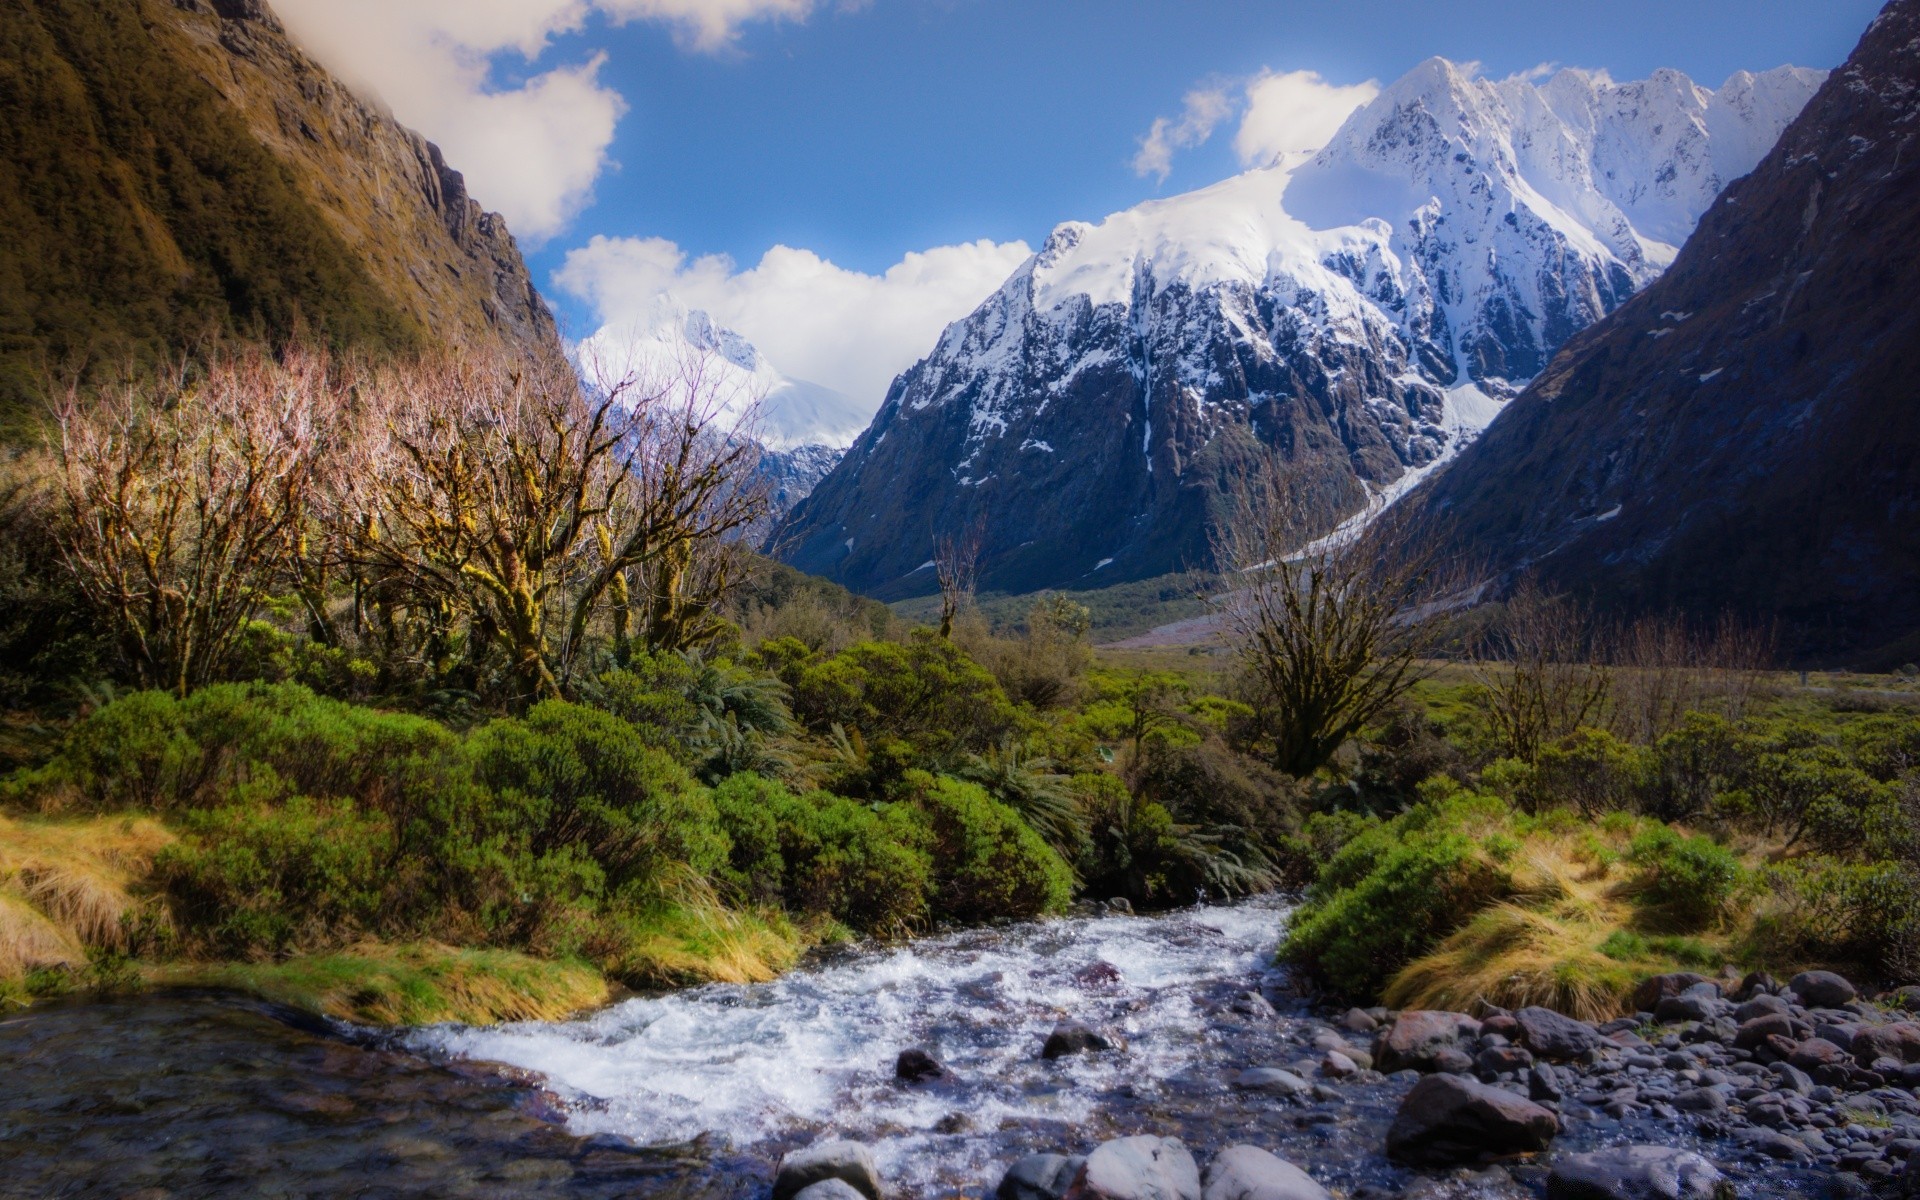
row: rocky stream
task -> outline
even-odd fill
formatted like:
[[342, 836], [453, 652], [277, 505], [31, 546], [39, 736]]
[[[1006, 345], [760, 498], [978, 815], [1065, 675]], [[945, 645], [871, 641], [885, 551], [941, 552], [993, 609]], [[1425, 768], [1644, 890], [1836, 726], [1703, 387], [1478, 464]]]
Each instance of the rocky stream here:
[[1839, 977], [1656, 978], [1641, 988], [1641, 1015], [1593, 1027], [1540, 1009], [1462, 1014], [1318, 1009], [1270, 961], [1285, 906], [1270, 898], [1149, 917], [1095, 910], [1069, 919], [955, 933], [903, 946], [833, 950], [777, 982], [634, 997], [573, 1023], [383, 1031], [337, 1026], [227, 995], [189, 994], [40, 1006], [0, 1022], [0, 1197], [427, 1196], [701, 1197], [794, 1200], [996, 1196], [997, 1200], [1355, 1200], [1901, 1197], [1920, 1195], [1920, 1028], [1905, 1011], [1920, 995], [1864, 999]]

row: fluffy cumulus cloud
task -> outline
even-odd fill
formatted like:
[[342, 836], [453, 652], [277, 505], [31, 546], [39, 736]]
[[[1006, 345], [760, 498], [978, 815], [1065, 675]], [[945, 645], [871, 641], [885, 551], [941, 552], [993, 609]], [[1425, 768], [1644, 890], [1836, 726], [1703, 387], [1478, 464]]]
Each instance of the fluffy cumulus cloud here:
[[398, 119], [438, 142], [481, 203], [504, 214], [515, 233], [535, 243], [555, 235], [590, 200], [593, 183], [609, 163], [608, 150], [626, 106], [621, 96], [598, 79], [604, 56], [554, 67], [504, 86], [496, 80], [495, 63], [503, 54], [534, 61], [554, 35], [580, 30], [595, 14], [609, 21], [650, 20], [669, 24], [686, 47], [710, 51], [730, 46], [742, 24], [757, 19], [804, 19], [816, 0], [276, 0], [276, 11], [308, 50], [352, 85], [372, 93], [391, 107]]
[[1283, 158], [1292, 160], [1314, 153], [1329, 141], [1347, 117], [1379, 94], [1379, 85], [1373, 81], [1352, 85], [1331, 84], [1314, 71], [1268, 72], [1235, 83], [1201, 88], [1186, 95], [1180, 117], [1159, 117], [1142, 137], [1132, 166], [1139, 175], [1167, 179], [1175, 153], [1204, 144], [1221, 125], [1237, 116], [1240, 122], [1232, 144], [1243, 165], [1262, 166]]
[[845, 269], [807, 250], [775, 245], [753, 266], [743, 270], [725, 255], [690, 258], [676, 245], [660, 238], [600, 238], [570, 253], [554, 282], [596, 308], [602, 341], [638, 334], [658, 317], [662, 297], [709, 313], [717, 323], [740, 332], [786, 375], [840, 390], [871, 410], [877, 408], [894, 376], [931, 350], [946, 325], [974, 310], [1032, 253], [1027, 244], [980, 241], [911, 253], [878, 276]]

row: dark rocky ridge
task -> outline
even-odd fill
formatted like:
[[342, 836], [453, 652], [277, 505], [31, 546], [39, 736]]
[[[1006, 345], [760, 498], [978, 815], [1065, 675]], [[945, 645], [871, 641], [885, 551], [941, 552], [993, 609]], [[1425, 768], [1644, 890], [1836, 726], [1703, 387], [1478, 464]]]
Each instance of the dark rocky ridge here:
[[1920, 624], [1920, 311], [1912, 295], [1912, 269], [1920, 248], [1920, 1], [1893, 0], [1760, 167], [1719, 198], [1669, 273], [1624, 308], [1575, 340], [1477, 443], [1408, 500], [1447, 528], [1450, 547], [1511, 572], [1532, 569], [1554, 586], [1586, 588], [1627, 606], [1681, 607], [1706, 616], [1728, 609], [1788, 623], [1792, 649], [1804, 656], [1844, 655], [1896, 663], [1912, 658]]

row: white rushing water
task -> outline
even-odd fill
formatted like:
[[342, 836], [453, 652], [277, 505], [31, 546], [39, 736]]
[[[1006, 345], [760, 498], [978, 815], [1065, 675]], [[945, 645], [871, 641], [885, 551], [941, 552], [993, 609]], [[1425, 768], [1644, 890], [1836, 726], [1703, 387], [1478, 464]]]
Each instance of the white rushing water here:
[[[414, 1035], [415, 1048], [533, 1070], [565, 1101], [574, 1133], [615, 1133], [642, 1144], [678, 1143], [703, 1135], [732, 1150], [832, 1133], [869, 1141], [889, 1178], [929, 1185], [983, 1179], [1009, 1147], [1008, 1131], [1081, 1127], [1105, 1104], [1129, 1103], [1138, 1090], [1208, 1064], [1208, 999], [1253, 987], [1269, 968], [1285, 912], [1276, 900], [1258, 900], [1159, 916], [1068, 919], [932, 938], [901, 947], [857, 951], [760, 986], [716, 985], [622, 1003], [580, 1021], [483, 1028], [441, 1027]], [[1065, 1018], [1124, 1034], [1128, 1051], [1043, 1062], [1038, 1056], [1048, 1031]], [[951, 1079], [911, 1087], [892, 1080], [896, 1054], [914, 1045], [930, 1050], [949, 1068]]]

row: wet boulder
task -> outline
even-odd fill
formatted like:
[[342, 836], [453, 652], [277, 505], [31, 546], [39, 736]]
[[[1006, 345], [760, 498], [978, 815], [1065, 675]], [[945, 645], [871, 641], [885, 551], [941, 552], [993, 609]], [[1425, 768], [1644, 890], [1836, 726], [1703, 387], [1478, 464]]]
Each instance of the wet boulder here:
[[1081, 1166], [1063, 1200], [1201, 1200], [1201, 1184], [1197, 1164], [1180, 1140], [1143, 1135], [1106, 1142], [1095, 1149]]
[[1734, 1194], [1721, 1172], [1703, 1156], [1683, 1149], [1662, 1146], [1636, 1145], [1610, 1148], [1584, 1154], [1561, 1155], [1555, 1162], [1547, 1184], [1547, 1200], [1717, 1200]]
[[[773, 1200], [794, 1200], [802, 1191], [827, 1180], [839, 1180], [869, 1200], [880, 1200], [883, 1190], [871, 1150], [863, 1144], [838, 1139], [819, 1142], [784, 1156], [778, 1167], [772, 1194]], [[808, 1200], [830, 1200], [816, 1195]]]
[[1241, 1071], [1234, 1080], [1234, 1086], [1240, 1090], [1261, 1092], [1271, 1095], [1290, 1097], [1304, 1096], [1312, 1091], [1312, 1084], [1296, 1073], [1280, 1068], [1262, 1067]]
[[895, 1063], [895, 1078], [901, 1082], [916, 1083], [940, 1077], [946, 1073], [943, 1065], [929, 1052], [920, 1048], [909, 1048], [900, 1052]]
[[1592, 1026], [1546, 1008], [1534, 1006], [1521, 1009], [1513, 1015], [1519, 1026], [1519, 1041], [1537, 1057], [1551, 1061], [1572, 1061], [1605, 1044], [1605, 1038]]
[[1819, 1072], [1821, 1068], [1847, 1065], [1852, 1059], [1845, 1049], [1835, 1043], [1822, 1038], [1811, 1038], [1799, 1044], [1788, 1059], [1791, 1066], [1812, 1074]]
[[1826, 971], [1801, 972], [1793, 977], [1788, 986], [1806, 1007], [1836, 1009], [1854, 1000], [1859, 995], [1853, 984], [1838, 974]]
[[841, 1179], [829, 1178], [812, 1184], [795, 1193], [794, 1200], [864, 1200], [863, 1193]]
[[1049, 1060], [1087, 1052], [1107, 1051], [1116, 1048], [1116, 1041], [1109, 1036], [1078, 1023], [1062, 1023], [1054, 1028], [1044, 1043], [1041, 1054], [1042, 1058]]
[[995, 1200], [1062, 1200], [1086, 1159], [1082, 1156], [1064, 1156], [1056, 1154], [1034, 1154], [1016, 1161], [1007, 1171], [995, 1191]]
[[1385, 1074], [1407, 1069], [1429, 1072], [1436, 1069], [1435, 1057], [1443, 1051], [1454, 1051], [1465, 1055], [1461, 1045], [1479, 1036], [1480, 1022], [1463, 1014], [1437, 1011], [1414, 1010], [1400, 1013], [1391, 1026], [1380, 1032], [1375, 1039], [1373, 1054], [1375, 1067]]
[[1260, 1147], [1237, 1145], [1224, 1148], [1210, 1161], [1202, 1180], [1202, 1200], [1332, 1200], [1329, 1192], [1298, 1167]]
[[1387, 1136], [1386, 1148], [1389, 1159], [1411, 1166], [1448, 1166], [1478, 1162], [1507, 1155], [1545, 1150], [1558, 1131], [1558, 1119], [1552, 1111], [1514, 1093], [1467, 1078], [1445, 1075], [1429, 1075], [1416, 1084], [1404, 1099]]
[[1694, 986], [1677, 995], [1661, 999], [1654, 1010], [1656, 1019], [1664, 1023], [1679, 1023], [1688, 1021], [1707, 1022], [1732, 1013], [1733, 1006], [1721, 998], [1717, 986], [1709, 983]]
[[1475, 1060], [1476, 1073], [1495, 1076], [1510, 1073], [1523, 1073], [1532, 1068], [1534, 1061], [1532, 1054], [1522, 1047], [1510, 1046], [1496, 1046], [1483, 1049]]

